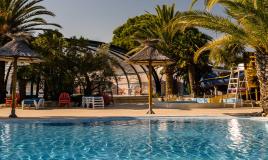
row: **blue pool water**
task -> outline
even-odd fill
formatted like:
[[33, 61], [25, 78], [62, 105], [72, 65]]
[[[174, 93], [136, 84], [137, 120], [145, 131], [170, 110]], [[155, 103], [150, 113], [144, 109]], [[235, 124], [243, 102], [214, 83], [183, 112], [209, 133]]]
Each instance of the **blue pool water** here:
[[215, 160], [213, 159], [223, 160], [228, 159], [233, 160], [240, 159], [245, 160], [249, 159], [258, 160], [263, 160], [268, 159], [268, 122], [251, 120], [244, 118], [240, 119], [188, 118], [170, 118], [150, 119], [146, 118], [134, 119], [117, 119], [92, 120], [92, 119], [60, 121], [56, 120], [46, 121], [29, 121], [25, 120], [17, 121], [0, 121], [0, 160], [15, 160], [19, 159], [32, 160], [45, 160], [49, 159], [70, 160], [85, 160], [89, 159], [108, 160], [119, 160], [123, 159], [140, 160], [146, 159], [151, 160], [172, 160], [176, 159], [189, 160]]

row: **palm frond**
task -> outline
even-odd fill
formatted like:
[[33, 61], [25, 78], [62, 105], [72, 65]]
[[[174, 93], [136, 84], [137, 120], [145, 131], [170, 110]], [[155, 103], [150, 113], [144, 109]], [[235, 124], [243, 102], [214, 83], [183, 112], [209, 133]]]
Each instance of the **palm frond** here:
[[198, 1], [199, 0], [192, 0], [192, 1], [189, 7], [189, 10], [192, 10], [194, 6]]
[[212, 30], [215, 30], [219, 32], [237, 36], [237, 37], [242, 38], [245, 34], [244, 30], [237, 24], [234, 23], [229, 19], [223, 17], [217, 16], [205, 11], [187, 11], [189, 12], [184, 12], [177, 16], [177, 17], [173, 24], [173, 27], [179, 27], [184, 28], [196, 26], [201, 27]]
[[[204, 4], [207, 9], [209, 10], [216, 4], [221, 0], [204, 0]], [[199, 1], [197, 0], [192, 0], [191, 4], [190, 5], [190, 10], [192, 10], [193, 6]]]
[[61, 26], [57, 24], [53, 23], [49, 23], [41, 16], [54, 16], [56, 15], [52, 12], [47, 10], [44, 6], [40, 5], [39, 4], [44, 0], [0, 0], [0, 11], [1, 15], [3, 15], [4, 22], [2, 24], [6, 26], [6, 29], [1, 32], [11, 32], [13, 33], [26, 31], [24, 32], [30, 32], [33, 30], [38, 30], [42, 29], [42, 26], [53, 26], [61, 28]]
[[208, 43], [202, 47], [198, 49], [195, 53], [194, 57], [194, 61], [197, 62], [202, 53], [203, 53], [208, 50], [212, 50], [216, 48], [224, 46], [230, 44], [235, 44], [242, 43], [237, 38], [230, 35], [227, 35], [212, 41]]
[[142, 46], [141, 44], [140, 46], [133, 49], [128, 52], [127, 55], [130, 56], [138, 52], [144, 48], [143, 44]]

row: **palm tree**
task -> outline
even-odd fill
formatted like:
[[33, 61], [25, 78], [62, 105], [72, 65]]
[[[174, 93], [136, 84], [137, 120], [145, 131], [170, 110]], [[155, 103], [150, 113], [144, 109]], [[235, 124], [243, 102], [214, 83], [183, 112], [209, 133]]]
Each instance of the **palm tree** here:
[[38, 30], [44, 30], [46, 29], [42, 26], [51, 25], [59, 27], [61, 27], [57, 24], [53, 23], [48, 23], [44, 18], [40, 17], [45, 15], [50, 16], [54, 16], [56, 15], [52, 12], [48, 11], [44, 6], [38, 5], [44, 0], [30, 0], [32, 1], [26, 0], [0, 0], [0, 14], [3, 20], [2, 21], [0, 28], [0, 34], [12, 33], [12, 34], [20, 32], [30, 32]]
[[244, 59], [243, 54], [245, 54], [247, 53], [244, 47], [244, 46], [239, 45], [235, 44], [236, 45], [227, 45], [220, 47], [216, 47], [210, 50], [209, 59], [211, 63], [215, 66], [220, 66], [224, 65], [224, 68], [229, 69], [233, 67], [238, 65], [239, 63], [243, 63]]
[[[20, 32], [26, 33], [30, 33], [34, 31], [41, 30], [46, 30], [48, 29], [43, 27], [48, 25], [51, 26], [61, 27], [57, 24], [52, 23], [48, 23], [42, 16], [46, 15], [49, 16], [55, 16], [55, 14], [49, 11], [44, 7], [40, 5], [39, 4], [44, 0], [30, 0], [32, 1], [26, 0], [0, 0], [0, 33], [1, 39], [6, 39], [4, 38], [8, 35], [9, 36], [13, 34], [22, 33]], [[3, 61], [0, 65], [4, 65]], [[1, 71], [1, 73], [5, 73], [3, 72]]]
[[[139, 31], [134, 34], [135, 39], [138, 39], [144, 41], [151, 39], [159, 39], [160, 41], [156, 47], [162, 51], [162, 53], [166, 54], [169, 53], [170, 47], [169, 47], [172, 43], [180, 31], [176, 30], [179, 32], [173, 32], [168, 29], [171, 29], [167, 27], [173, 20], [176, 16], [178, 12], [175, 12], [175, 4], [171, 5], [173, 6], [163, 5], [162, 7], [158, 5], [155, 9], [157, 14], [156, 15], [148, 13], [152, 18], [148, 20], [145, 21], [147, 27], [145, 28], [140, 28], [137, 30]], [[170, 65], [165, 67], [166, 83], [166, 96], [172, 95], [174, 91], [173, 90], [173, 79], [174, 65]], [[139, 50], [142, 45], [135, 50]]]
[[[153, 19], [148, 20], [144, 23], [147, 23], [146, 28], [142, 28], [138, 30], [138, 32], [133, 36], [137, 39], [144, 39], [142, 40], [151, 39], [159, 39], [160, 41], [156, 47], [164, 54], [169, 57], [175, 60], [178, 64], [170, 65], [165, 67], [166, 82], [166, 95], [168, 96], [174, 94], [173, 79], [173, 75], [175, 71], [175, 67], [186, 68], [188, 73], [189, 84], [191, 93], [195, 93], [196, 76], [195, 74], [196, 70], [195, 65], [193, 59], [193, 54], [195, 50], [207, 43], [210, 39], [210, 37], [204, 34], [200, 33], [197, 29], [193, 28], [189, 28], [183, 32], [180, 29], [173, 27], [174, 22], [176, 18], [180, 13], [179, 11], [175, 11], [175, 4], [171, 5], [172, 6], [167, 5], [159, 6], [159, 5], [155, 8], [157, 15], [151, 14]], [[186, 43], [189, 44], [187, 47]]]
[[263, 109], [263, 112], [267, 114], [268, 112], [268, 46], [268, 0], [206, 0], [205, 3], [208, 10], [216, 4], [221, 5], [224, 9], [229, 18], [214, 15], [208, 11], [190, 11], [182, 13], [178, 16], [176, 22], [174, 23], [174, 27], [183, 25], [188, 26], [196, 26], [201, 27], [215, 31], [220, 32], [224, 34], [223, 36], [209, 43], [203, 47], [198, 50], [196, 54], [196, 58], [205, 50], [212, 49], [216, 47], [223, 47], [227, 45], [232, 45], [237, 44], [254, 49], [256, 54], [257, 75], [260, 83], [261, 101], [260, 105]]
[[[48, 29], [43, 27], [45, 26], [52, 26], [61, 27], [57, 24], [52, 23], [48, 23], [42, 16], [56, 16], [51, 12], [49, 11], [43, 6], [39, 4], [44, 0], [0, 0], [0, 32], [1, 42], [3, 41], [2, 45], [7, 42], [6, 37], [14, 34], [22, 32], [25, 33], [30, 33], [34, 31], [41, 30], [46, 30]], [[4, 76], [1, 76], [0, 79], [0, 100], [4, 100], [5, 96], [5, 92], [6, 92], [4, 84]], [[5, 66], [5, 62], [0, 62], [0, 75], [4, 75], [5, 71], [4, 70]]]

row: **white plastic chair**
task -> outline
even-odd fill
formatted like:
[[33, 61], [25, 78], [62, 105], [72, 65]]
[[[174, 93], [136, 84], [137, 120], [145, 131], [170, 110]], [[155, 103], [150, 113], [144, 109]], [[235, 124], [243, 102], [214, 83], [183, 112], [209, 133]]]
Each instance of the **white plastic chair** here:
[[94, 97], [93, 100], [93, 109], [95, 109], [95, 107], [103, 107], [104, 109], [104, 101], [103, 97]]

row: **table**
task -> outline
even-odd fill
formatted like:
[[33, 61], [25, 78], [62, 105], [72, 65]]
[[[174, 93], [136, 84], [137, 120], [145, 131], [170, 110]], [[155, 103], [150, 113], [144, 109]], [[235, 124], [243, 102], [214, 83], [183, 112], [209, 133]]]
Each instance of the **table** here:
[[45, 100], [42, 98], [34, 98], [30, 99], [24, 99], [22, 102], [22, 109], [24, 109], [24, 106], [27, 105], [34, 105], [35, 109], [37, 109], [44, 108], [44, 104]]
[[81, 106], [82, 100], [83, 95], [79, 94], [73, 94], [69, 97], [71, 97], [71, 101], [73, 104], [73, 106], [78, 106], [76, 107]]
[[103, 97], [97, 97], [87, 96], [83, 96], [82, 99], [82, 107], [85, 107], [85, 105], [87, 109], [88, 108], [91, 106], [93, 107], [94, 110], [95, 108], [96, 107], [103, 107], [104, 109], [104, 101]]
[[82, 107], [84, 107], [88, 108], [92, 105], [93, 107], [93, 103], [94, 97], [90, 96], [83, 96], [82, 99]]

